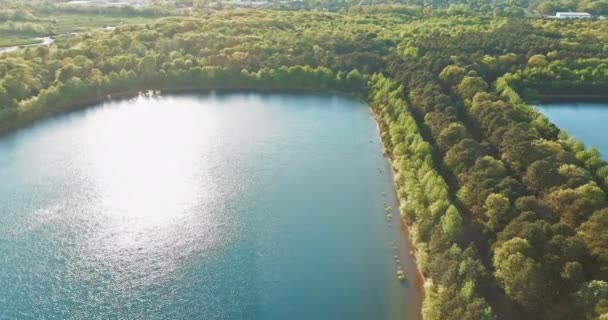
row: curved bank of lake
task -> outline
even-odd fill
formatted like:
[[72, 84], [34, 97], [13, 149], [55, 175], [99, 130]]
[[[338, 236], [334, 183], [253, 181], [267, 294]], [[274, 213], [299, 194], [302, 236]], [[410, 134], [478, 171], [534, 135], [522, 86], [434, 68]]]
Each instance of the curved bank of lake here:
[[544, 103], [538, 106], [539, 110], [560, 128], [565, 130], [568, 134], [580, 140], [588, 147], [595, 147], [601, 152], [603, 157], [608, 160], [608, 140], [604, 137], [608, 136], [608, 102], [587, 102], [583, 103], [571, 102], [564, 102], [560, 103]]
[[[422, 292], [414, 283], [417, 278], [415, 266], [408, 256], [409, 248], [400, 227], [389, 164], [382, 154], [376, 126], [364, 103], [332, 96], [245, 93], [220, 95], [208, 94], [140, 98], [113, 102], [47, 119], [0, 138], [0, 318], [35, 319], [39, 318], [86, 319], [128, 318], [157, 319], [418, 319]], [[395, 255], [403, 262], [408, 281], [397, 282]], [[393, 218], [387, 222], [385, 203], [393, 208]]]

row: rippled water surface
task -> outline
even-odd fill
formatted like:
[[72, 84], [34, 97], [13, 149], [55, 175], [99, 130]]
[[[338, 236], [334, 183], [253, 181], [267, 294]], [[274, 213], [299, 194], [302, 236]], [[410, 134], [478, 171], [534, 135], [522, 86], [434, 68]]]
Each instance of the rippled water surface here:
[[544, 114], [555, 124], [560, 128], [566, 130], [570, 136], [575, 137], [581, 141], [588, 147], [595, 147], [601, 152], [604, 159], [608, 159], [608, 120], [608, 102], [602, 103], [547, 103], [539, 105], [539, 110]]
[[[395, 219], [389, 225], [383, 211], [384, 201], [395, 207], [387, 160], [382, 156], [375, 125], [365, 106], [353, 100], [328, 96], [241, 94], [217, 95], [210, 94], [145, 98], [109, 103], [46, 120], [0, 139], [0, 319], [25, 319], [410, 319], [419, 295], [413, 285], [396, 281], [393, 241], [398, 241], [401, 256], [408, 250]], [[406, 273], [411, 273], [411, 262], [406, 260]]]

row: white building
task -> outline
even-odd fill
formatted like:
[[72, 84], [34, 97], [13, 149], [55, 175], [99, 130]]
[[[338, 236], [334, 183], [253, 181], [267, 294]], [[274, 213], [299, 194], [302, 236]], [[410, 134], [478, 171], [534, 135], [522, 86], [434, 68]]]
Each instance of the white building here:
[[559, 19], [581, 19], [592, 18], [592, 15], [588, 13], [584, 12], [557, 12], [556, 14], [556, 18]]

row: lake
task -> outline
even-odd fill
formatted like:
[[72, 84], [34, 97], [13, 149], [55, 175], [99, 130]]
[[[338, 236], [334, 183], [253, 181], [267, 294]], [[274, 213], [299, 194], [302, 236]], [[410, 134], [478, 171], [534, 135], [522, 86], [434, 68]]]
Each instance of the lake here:
[[587, 148], [596, 147], [602, 154], [604, 159], [608, 159], [608, 140], [604, 137], [608, 136], [608, 102], [604, 103], [544, 103], [538, 106], [539, 110], [546, 116], [556, 125], [560, 128], [565, 130], [569, 135], [578, 139], [584, 143]]
[[[398, 220], [390, 166], [382, 153], [376, 126], [364, 103], [336, 96], [243, 93], [225, 94], [211, 93], [146, 97], [110, 102], [45, 120], [0, 138], [0, 318], [16, 319], [362, 319], [416, 319], [420, 309], [421, 294], [414, 264], [408, 257], [409, 247]], [[399, 283], [395, 275], [397, 269], [396, 256], [403, 262], [408, 281]], [[385, 203], [393, 207], [394, 217], [388, 221], [383, 208]]]

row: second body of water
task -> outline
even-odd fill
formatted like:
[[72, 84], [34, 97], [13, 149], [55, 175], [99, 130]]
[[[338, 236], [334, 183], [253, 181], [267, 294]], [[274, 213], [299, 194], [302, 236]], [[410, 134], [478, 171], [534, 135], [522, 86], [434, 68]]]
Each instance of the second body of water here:
[[539, 110], [544, 114], [555, 124], [560, 128], [565, 130], [569, 135], [576, 138], [584, 143], [586, 147], [595, 147], [601, 152], [604, 159], [608, 160], [608, 139], [605, 138], [608, 136], [608, 103], [574, 103], [568, 102], [566, 103], [545, 103], [538, 106]]

